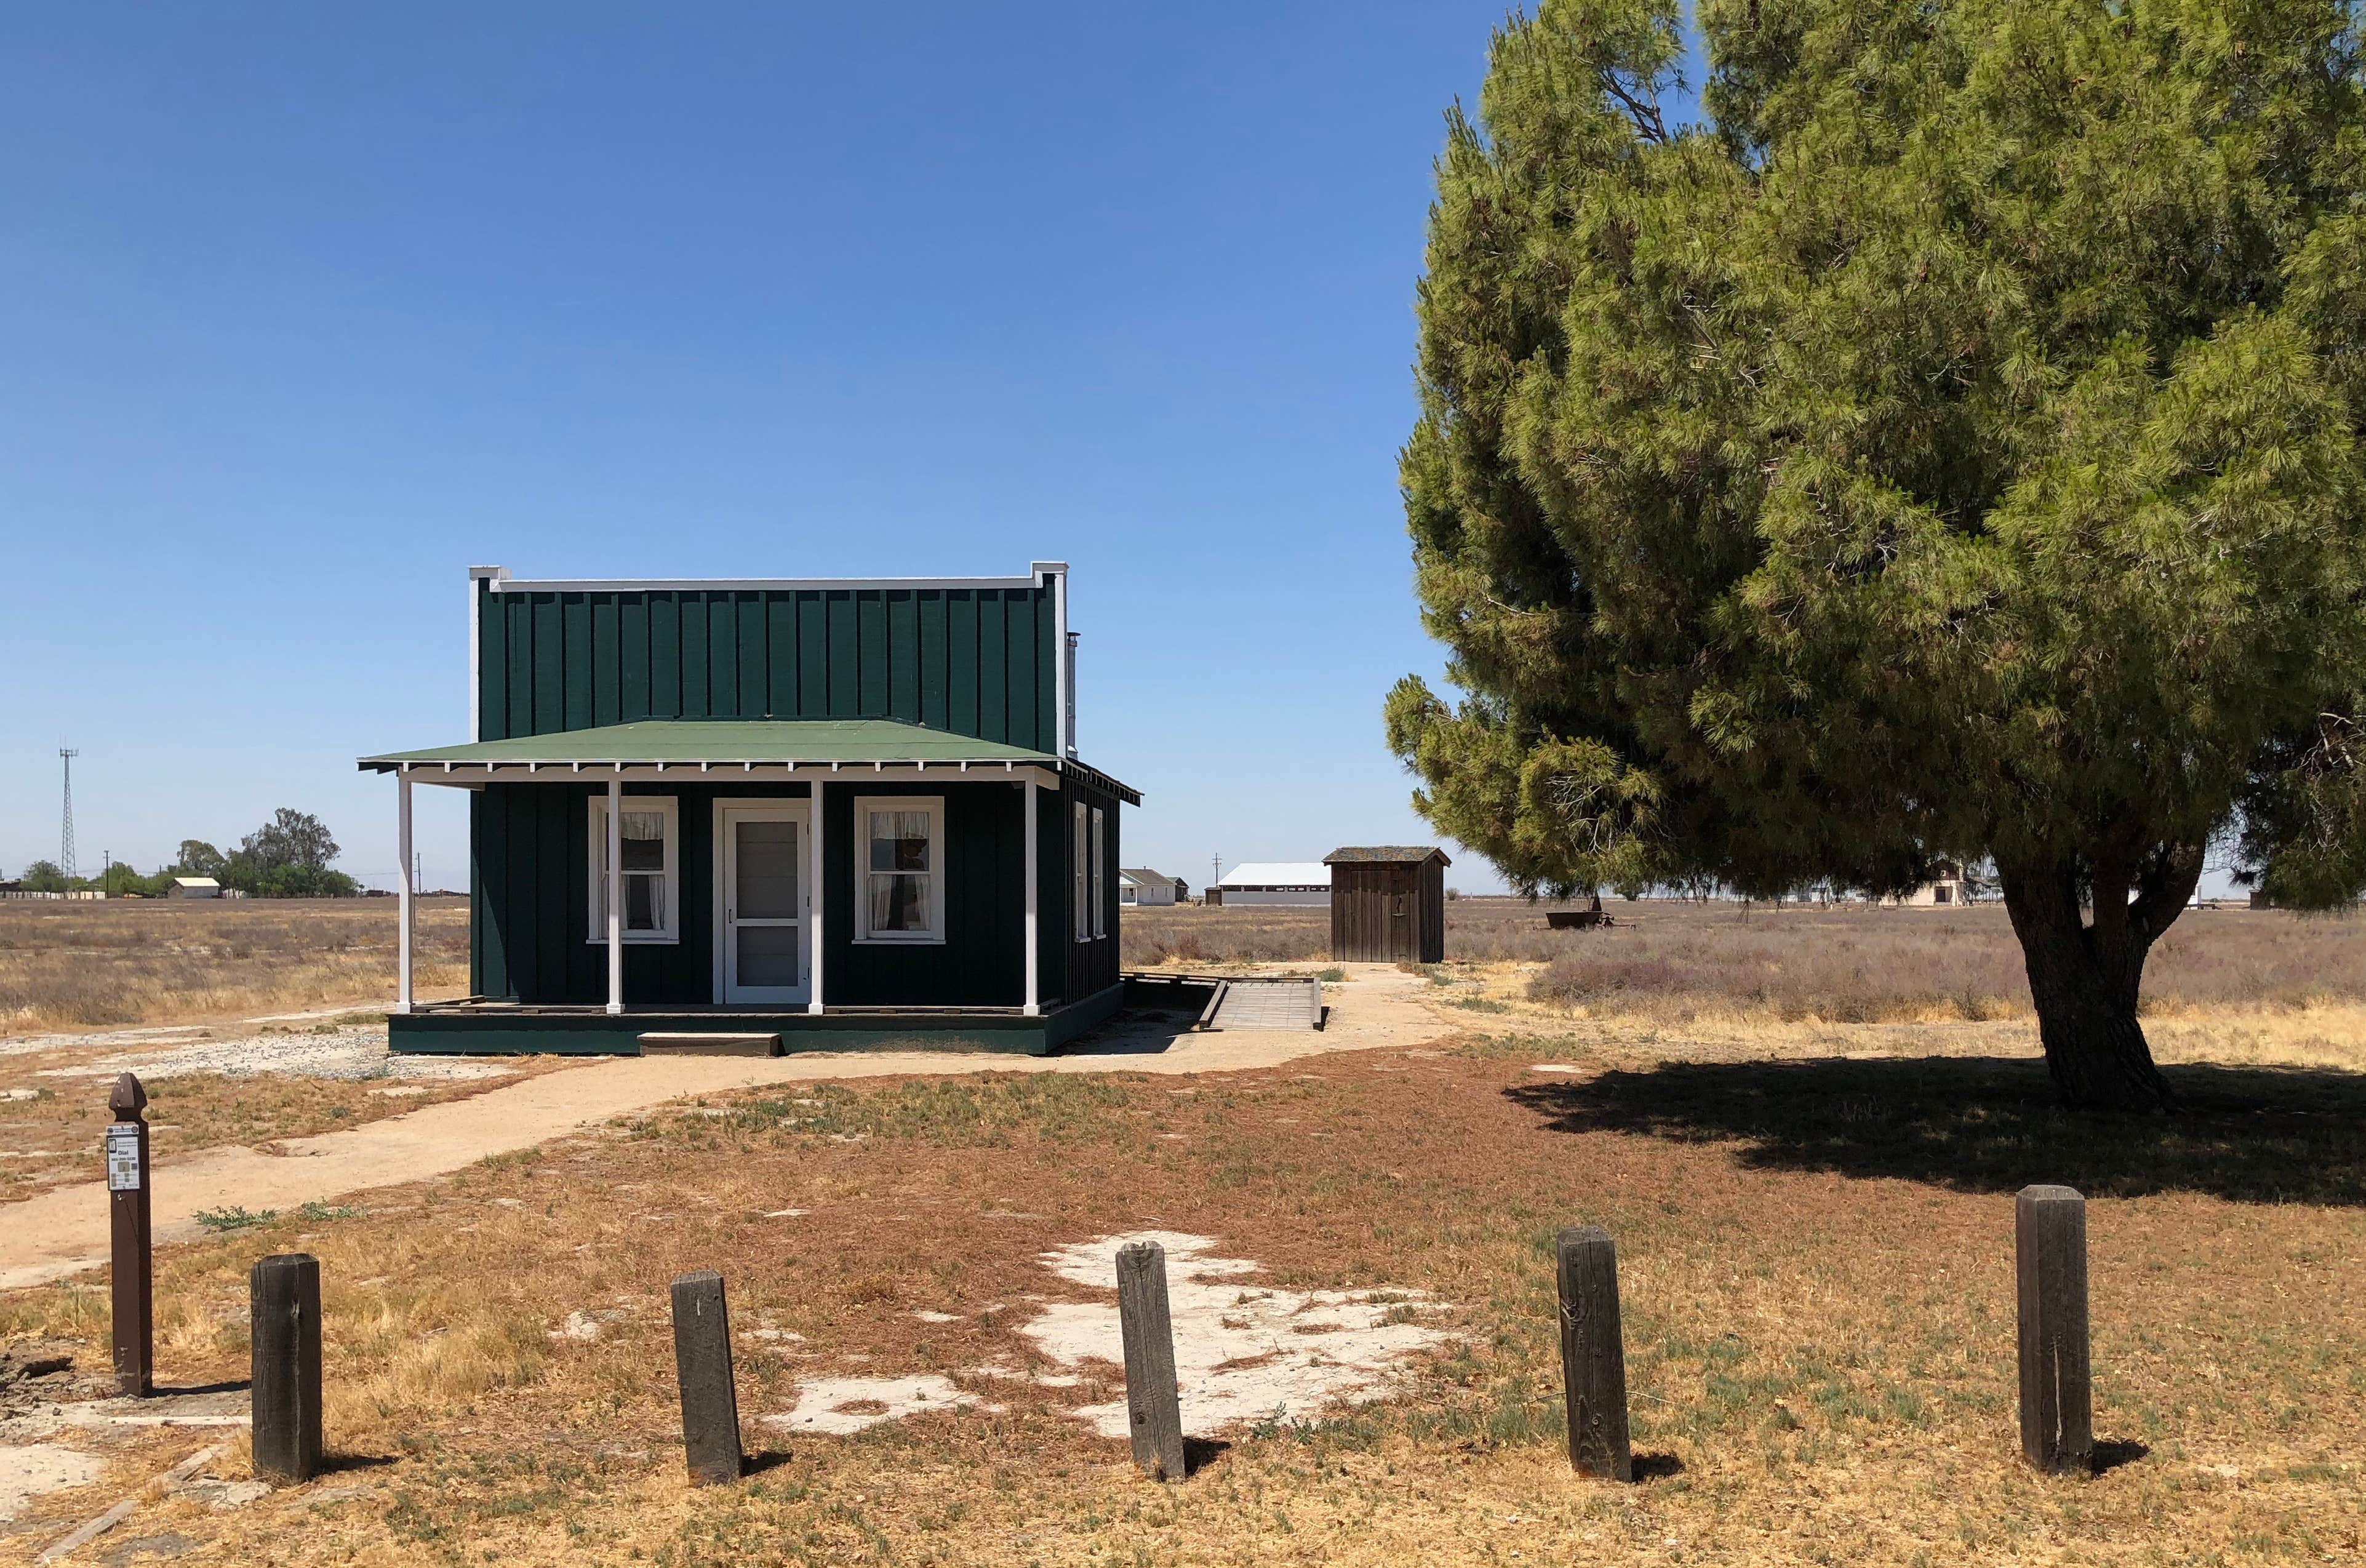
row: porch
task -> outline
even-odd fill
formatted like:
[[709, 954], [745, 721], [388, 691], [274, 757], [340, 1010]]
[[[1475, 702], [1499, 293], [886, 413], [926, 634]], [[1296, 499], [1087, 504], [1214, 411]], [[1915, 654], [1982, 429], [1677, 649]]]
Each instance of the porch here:
[[422, 1004], [412, 987], [411, 889], [401, 887], [398, 997], [389, 1042], [397, 1051], [646, 1054], [656, 1037], [745, 1036], [741, 1047], [762, 1053], [922, 1045], [1044, 1054], [1091, 1027], [1118, 1005], [1114, 878], [1117, 805], [1139, 796], [1073, 759], [890, 720], [646, 721], [361, 759], [361, 766], [396, 776], [399, 852], [409, 864], [414, 783], [471, 791], [471, 992], [465, 1002]]
[[425, 1055], [544, 1054], [567, 1055], [697, 1054], [702, 1037], [714, 1041], [715, 1054], [767, 1055], [881, 1049], [971, 1050], [1042, 1056], [1079, 1037], [1117, 1011], [1125, 998], [1121, 982], [1074, 1004], [1054, 1004], [1031, 1013], [1021, 1007], [832, 1007], [821, 1011], [718, 1005], [628, 1005], [616, 1013], [601, 1005], [532, 1005], [482, 998], [416, 1005], [389, 1018], [389, 1048], [397, 1053]]

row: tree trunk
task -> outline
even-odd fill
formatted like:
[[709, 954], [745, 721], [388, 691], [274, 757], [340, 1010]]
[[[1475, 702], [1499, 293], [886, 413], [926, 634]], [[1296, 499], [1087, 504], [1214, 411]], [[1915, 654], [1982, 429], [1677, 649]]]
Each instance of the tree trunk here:
[[[2050, 1074], [2067, 1103], [2080, 1108], [2148, 1113], [2171, 1110], [2175, 1097], [2152, 1059], [2137, 1014], [2143, 964], [2150, 947], [2182, 908], [2198, 883], [2202, 858], [2198, 846], [2168, 845], [2137, 853], [2097, 853], [2082, 879], [2079, 863], [2037, 865], [2000, 863], [2000, 882], [2023, 958]], [[2081, 880], [2092, 886], [2093, 921], [2082, 918]]]

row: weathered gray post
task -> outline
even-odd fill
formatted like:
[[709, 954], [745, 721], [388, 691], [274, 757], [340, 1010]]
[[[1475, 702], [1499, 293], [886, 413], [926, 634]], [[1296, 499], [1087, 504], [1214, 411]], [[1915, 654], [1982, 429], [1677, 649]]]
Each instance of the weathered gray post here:
[[1574, 1468], [1584, 1474], [1631, 1483], [1633, 1474], [1614, 1240], [1600, 1225], [1563, 1229], [1557, 1236], [1558, 1296], [1570, 1458]]
[[682, 1274], [671, 1285], [671, 1305], [683, 1434], [689, 1472], [693, 1483], [706, 1484], [736, 1482], [742, 1474], [743, 1463], [724, 1284], [720, 1273], [710, 1269]]
[[2021, 1440], [2026, 1460], [2042, 1472], [2090, 1469], [2093, 1451], [2085, 1200], [2075, 1189], [2036, 1184], [2021, 1190], [2016, 1199], [2016, 1254]]
[[126, 1072], [116, 1080], [108, 1101], [113, 1119], [104, 1136], [110, 1215], [112, 1292], [112, 1345], [116, 1385], [119, 1394], [144, 1397], [153, 1391], [152, 1253], [150, 1179], [150, 1130], [142, 1116], [148, 1100], [136, 1076]]
[[1122, 1247], [1116, 1258], [1121, 1327], [1127, 1387], [1132, 1456], [1138, 1466], [1153, 1480], [1181, 1481], [1187, 1473], [1169, 1301], [1163, 1246], [1147, 1241]]
[[301, 1483], [318, 1472], [323, 1452], [321, 1417], [322, 1368], [320, 1274], [318, 1259], [309, 1254], [274, 1255], [256, 1261], [251, 1271], [251, 1389], [254, 1467], [258, 1478]]

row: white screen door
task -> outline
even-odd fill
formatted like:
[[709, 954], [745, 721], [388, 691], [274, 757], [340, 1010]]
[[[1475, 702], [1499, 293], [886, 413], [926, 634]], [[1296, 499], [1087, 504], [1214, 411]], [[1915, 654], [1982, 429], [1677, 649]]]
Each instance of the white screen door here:
[[723, 1001], [729, 1003], [803, 1002], [807, 997], [806, 951], [803, 931], [809, 895], [805, 883], [808, 808], [800, 805], [726, 806], [721, 812]]

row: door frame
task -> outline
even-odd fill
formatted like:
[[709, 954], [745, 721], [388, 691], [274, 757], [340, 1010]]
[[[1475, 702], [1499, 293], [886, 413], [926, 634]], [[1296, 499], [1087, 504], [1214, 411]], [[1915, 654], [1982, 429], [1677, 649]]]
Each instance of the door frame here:
[[[811, 797], [718, 797], [714, 805], [712, 931], [713, 934], [713, 998], [717, 1006], [804, 1008], [812, 995], [812, 925], [817, 890], [810, 886], [814, 815]], [[799, 823], [798, 872], [800, 900], [797, 949], [800, 983], [796, 987], [766, 987], [761, 998], [733, 998], [730, 979], [734, 943], [733, 921], [727, 918], [727, 900], [736, 866], [736, 822], [741, 820], [788, 820]]]

